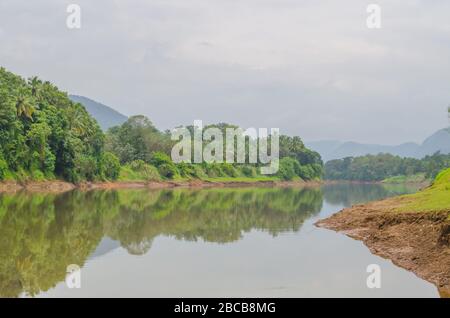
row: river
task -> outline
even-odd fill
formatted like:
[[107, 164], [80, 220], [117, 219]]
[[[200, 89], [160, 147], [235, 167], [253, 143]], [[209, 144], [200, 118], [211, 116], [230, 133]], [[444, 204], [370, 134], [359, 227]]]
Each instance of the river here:
[[[339, 297], [439, 297], [436, 288], [431, 284], [379, 257], [372, 255], [362, 243], [335, 232], [315, 227], [315, 222], [351, 205], [411, 192], [416, 189], [397, 186], [336, 184], [313, 188], [237, 188], [146, 190], [74, 191], [61, 194], [30, 193], [0, 194], [0, 296], [5, 297]], [[366, 281], [369, 274], [366, 270], [369, 264], [379, 264], [381, 288], [368, 289]], [[81, 271], [75, 274], [81, 288], [69, 288], [65, 280], [67, 268], [71, 263], [79, 266]]]

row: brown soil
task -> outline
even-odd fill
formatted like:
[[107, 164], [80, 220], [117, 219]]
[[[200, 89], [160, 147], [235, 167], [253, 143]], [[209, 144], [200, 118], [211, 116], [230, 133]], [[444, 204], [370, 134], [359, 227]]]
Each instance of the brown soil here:
[[362, 205], [358, 205], [341, 211], [326, 219], [317, 222], [316, 226], [341, 232], [352, 238], [363, 241], [372, 253], [390, 260], [396, 265], [413, 272], [419, 277], [433, 283], [438, 287], [441, 297], [450, 297], [450, 222], [448, 218], [450, 211], [444, 211], [432, 213], [398, 213], [393, 210], [402, 199], [394, 198]]
[[190, 181], [172, 181], [132, 182], [91, 182], [76, 184], [78, 185], [62, 181], [29, 182], [22, 184], [15, 182], [0, 182], [0, 193], [5, 192], [17, 192], [23, 190], [31, 192], [52, 192], [57, 193], [69, 191], [76, 189], [86, 191], [98, 189], [125, 189], [148, 188], [152, 189], [177, 188], [199, 188], [222, 187], [239, 187], [264, 186], [268, 187], [277, 186], [286, 186], [293, 187], [298, 186], [302, 187], [309, 186], [317, 186], [321, 184], [320, 182], [308, 182], [298, 181], [290, 182], [278, 181], [230, 182], [217, 182], [198, 180], [192, 180]]

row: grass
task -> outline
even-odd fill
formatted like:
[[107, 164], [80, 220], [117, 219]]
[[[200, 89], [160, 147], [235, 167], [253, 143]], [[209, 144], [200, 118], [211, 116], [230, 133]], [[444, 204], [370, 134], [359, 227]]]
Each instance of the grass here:
[[404, 203], [403, 203], [396, 209], [400, 212], [414, 211], [415, 212], [427, 212], [450, 211], [450, 168], [441, 172], [436, 178], [431, 186], [415, 194], [407, 195], [402, 197]]
[[403, 175], [390, 177], [382, 181], [383, 183], [388, 184], [392, 184], [413, 183], [423, 183], [432, 181], [428, 179], [427, 179], [424, 173], [414, 174], [416, 175], [407, 176]]

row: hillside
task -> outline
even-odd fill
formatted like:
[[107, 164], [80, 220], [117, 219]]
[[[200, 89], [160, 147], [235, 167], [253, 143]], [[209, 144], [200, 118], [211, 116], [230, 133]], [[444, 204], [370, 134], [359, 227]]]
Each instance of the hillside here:
[[75, 102], [80, 103], [85, 107], [89, 114], [95, 118], [99, 124], [101, 128], [105, 131], [111, 127], [121, 125], [129, 118], [110, 107], [105, 105], [83, 96], [73, 95], [69, 95], [70, 99]]
[[441, 129], [429, 137], [421, 144], [414, 143], [410, 142], [392, 146], [376, 144], [365, 144], [353, 142], [343, 142], [332, 140], [319, 141], [306, 143], [307, 147], [316, 151], [319, 152], [324, 161], [324, 162], [335, 159], [341, 159], [347, 157], [352, 157], [363, 156], [369, 154], [375, 155], [381, 153], [387, 153], [400, 156], [420, 159], [427, 155], [431, 155], [439, 151], [444, 154], [450, 154], [450, 133], [449, 129]]

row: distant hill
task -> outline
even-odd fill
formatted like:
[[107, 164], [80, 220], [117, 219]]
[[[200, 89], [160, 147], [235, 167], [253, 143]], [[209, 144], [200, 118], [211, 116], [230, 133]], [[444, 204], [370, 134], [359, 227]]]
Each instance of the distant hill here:
[[80, 103], [85, 106], [86, 110], [96, 119], [100, 126], [104, 131], [114, 126], [120, 125], [126, 121], [128, 117], [118, 112], [110, 107], [90, 99], [82, 96], [74, 95], [69, 95], [70, 99], [75, 102]]
[[438, 151], [444, 154], [450, 154], [450, 128], [446, 129], [441, 129], [429, 137], [421, 144], [413, 143], [411, 142], [393, 146], [373, 144], [365, 144], [353, 142], [343, 142], [332, 140], [328, 140], [305, 143], [307, 147], [320, 153], [324, 162], [335, 159], [341, 159], [347, 157], [352, 157], [361, 156], [369, 154], [389, 153], [403, 157], [422, 158], [427, 155], [431, 155]]

